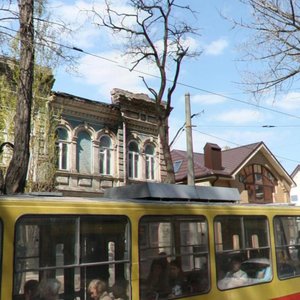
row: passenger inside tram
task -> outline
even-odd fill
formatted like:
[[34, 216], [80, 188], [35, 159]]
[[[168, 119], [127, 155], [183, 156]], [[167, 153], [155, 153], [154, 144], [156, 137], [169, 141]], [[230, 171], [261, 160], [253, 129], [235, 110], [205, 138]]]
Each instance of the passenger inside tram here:
[[248, 276], [246, 272], [241, 269], [242, 261], [241, 257], [239, 256], [235, 256], [231, 258], [230, 266], [230, 270], [225, 274], [225, 277], [218, 282], [218, 285], [220, 289], [227, 289], [239, 286], [247, 285], [248, 283]]
[[39, 282], [36, 280], [32, 279], [27, 281], [26, 281], [24, 285], [24, 300], [31, 300], [35, 299], [37, 293]]
[[56, 279], [52, 278], [50, 279], [45, 279], [40, 282], [38, 288], [36, 298], [35, 296], [34, 300], [58, 300], [59, 298], [59, 294], [61, 286], [61, 282]]
[[113, 300], [126, 300], [128, 299], [127, 292], [128, 282], [124, 280], [120, 281], [118, 281], [112, 286], [110, 296]]
[[112, 300], [107, 291], [107, 287], [105, 282], [99, 279], [95, 279], [91, 281], [88, 287], [89, 295], [90, 293], [90, 298], [94, 300]]
[[167, 295], [169, 291], [168, 284], [168, 276], [169, 270], [168, 263], [167, 259], [163, 257], [160, 257], [153, 260], [150, 268], [150, 272], [146, 281], [146, 285], [147, 293], [157, 293], [162, 296], [163, 296]]
[[179, 296], [187, 292], [187, 282], [181, 267], [180, 261], [177, 259], [175, 259], [170, 262], [169, 281], [170, 293], [169, 298], [171, 298]]

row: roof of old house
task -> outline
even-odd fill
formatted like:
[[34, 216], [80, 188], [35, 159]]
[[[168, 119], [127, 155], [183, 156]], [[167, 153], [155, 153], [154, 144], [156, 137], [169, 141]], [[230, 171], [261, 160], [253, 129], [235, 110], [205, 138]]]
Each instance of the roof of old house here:
[[103, 106], [115, 108], [117, 105], [99, 101], [97, 100], [93, 100], [86, 98], [70, 94], [63, 92], [56, 91], [52, 91], [52, 95], [55, 96], [70, 100], [75, 101], [79, 103], [83, 104], [87, 103], [99, 106]]
[[294, 178], [300, 170], [300, 164], [298, 164], [291, 174], [291, 177]]
[[[232, 178], [254, 155], [260, 151], [271, 159], [276, 170], [291, 182], [293, 182], [289, 175], [271, 152], [262, 141], [257, 143], [255, 143], [234, 148], [223, 150], [221, 152], [221, 162], [222, 166], [219, 170], [215, 170], [205, 167], [204, 157], [204, 153], [194, 153], [194, 165], [195, 179], [199, 179], [214, 176], [220, 176], [226, 178]], [[187, 160], [187, 152], [180, 150], [172, 150], [171, 153], [174, 167], [176, 182], [185, 181], [187, 178], [187, 171], [188, 167]]]
[[[111, 103], [99, 101], [100, 100], [94, 100], [70, 94], [63, 92], [56, 91], [52, 91], [52, 96], [54, 96], [84, 104], [86, 103], [92, 105], [109, 107], [114, 109], [120, 107], [120, 103], [125, 101], [136, 107], [137, 105], [141, 106], [145, 106], [149, 109], [149, 105], [155, 107], [155, 100], [151, 99], [147, 94], [139, 93], [133, 93], [125, 90], [114, 88], [111, 92]], [[165, 106], [165, 101], [161, 103]]]

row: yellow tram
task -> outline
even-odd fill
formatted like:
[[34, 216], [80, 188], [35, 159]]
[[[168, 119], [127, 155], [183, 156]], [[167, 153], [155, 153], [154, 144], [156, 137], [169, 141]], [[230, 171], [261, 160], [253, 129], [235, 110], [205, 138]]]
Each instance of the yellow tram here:
[[[239, 204], [237, 191], [225, 188], [176, 186], [159, 184], [147, 184], [127, 187], [109, 191], [105, 198], [71, 198], [56, 196], [27, 195], [8, 197], [4, 196], [0, 197], [0, 228], [1, 300], [14, 299], [24, 299], [24, 284], [30, 280], [35, 280], [40, 283], [52, 279], [60, 281], [59, 299], [71, 299], [78, 300], [89, 299], [88, 286], [93, 279], [100, 279], [106, 283], [108, 293], [112, 299], [145, 300], [173, 299], [208, 300], [243, 299], [247, 300], [288, 299], [300, 299], [300, 223], [300, 207], [285, 205], [255, 205]], [[114, 290], [118, 290], [119, 296], [114, 295]], [[154, 264], [161, 266], [155, 269]]]

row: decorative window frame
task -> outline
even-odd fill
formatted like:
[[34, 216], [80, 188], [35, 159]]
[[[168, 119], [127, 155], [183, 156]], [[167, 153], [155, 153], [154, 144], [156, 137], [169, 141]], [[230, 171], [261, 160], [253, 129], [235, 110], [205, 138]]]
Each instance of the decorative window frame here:
[[[97, 141], [99, 142], [98, 159], [98, 171], [100, 175], [107, 176], [112, 176], [114, 175], [115, 163], [116, 161], [114, 148], [115, 150], [115, 138], [113, 134], [105, 130], [104, 132], [100, 132], [97, 137]], [[104, 138], [108, 138], [110, 142], [110, 146], [106, 148], [106, 146], [102, 148], [101, 143], [101, 139], [103, 139]], [[101, 158], [103, 154], [105, 163], [104, 164], [102, 168], [101, 166]]]
[[[57, 141], [56, 143], [57, 147], [57, 166], [58, 170], [67, 171], [71, 170], [70, 169], [70, 157], [71, 137], [71, 129], [66, 126], [60, 125], [56, 127]], [[67, 133], [67, 137], [66, 139], [62, 139], [59, 137], [58, 130], [63, 130]]]
[[[152, 143], [148, 143], [144, 145], [145, 163], [145, 179], [150, 181], [154, 181], [155, 180], [157, 176], [156, 171], [157, 166], [156, 151], [156, 146]], [[147, 148], [148, 148], [151, 147], [153, 151], [152, 150], [153, 154], [147, 153]]]
[[[128, 177], [130, 179], [137, 179], [137, 180], [141, 178], [140, 157], [140, 148], [139, 144], [137, 140], [132, 139], [128, 142], [127, 151], [128, 159], [127, 163]], [[136, 145], [137, 149], [137, 151], [134, 151], [130, 150], [130, 146], [134, 143]]]

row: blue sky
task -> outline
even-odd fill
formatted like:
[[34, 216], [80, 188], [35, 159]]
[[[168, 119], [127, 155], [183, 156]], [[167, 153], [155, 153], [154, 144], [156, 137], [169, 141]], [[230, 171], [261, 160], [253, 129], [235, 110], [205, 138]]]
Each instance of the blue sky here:
[[[198, 12], [197, 17], [192, 21], [194, 26], [200, 28], [200, 36], [190, 42], [195, 49], [203, 49], [202, 55], [195, 59], [185, 60], [182, 67], [178, 87], [173, 99], [173, 111], [170, 118], [170, 141], [174, 137], [176, 132], [185, 123], [184, 95], [189, 92], [191, 96], [191, 112], [200, 114], [193, 119], [193, 139], [195, 152], [203, 152], [204, 145], [208, 142], [216, 143], [221, 147], [233, 147], [263, 141], [286, 170], [290, 174], [300, 162], [299, 154], [300, 142], [298, 131], [299, 127], [300, 94], [296, 84], [288, 93], [279, 96], [275, 103], [271, 95], [266, 95], [258, 104], [251, 95], [245, 93], [240, 83], [243, 72], [243, 65], [237, 60], [241, 55], [239, 44], [249, 37], [249, 33], [242, 30], [232, 30], [232, 24], [220, 16], [220, 11], [227, 16], [240, 18], [247, 16], [248, 10], [237, 0], [180, 0], [189, 5]], [[91, 54], [77, 53], [79, 58], [76, 72], [66, 72], [65, 67], [61, 66], [56, 72], [56, 81], [53, 90], [67, 93], [94, 100], [110, 103], [110, 92], [112, 88], [120, 88], [135, 92], [147, 92], [138, 74], [118, 66], [127, 66], [127, 62], [120, 55], [120, 39], [107, 35], [105, 31], [92, 26], [81, 11], [91, 7], [91, 1], [56, 0], [51, 2], [50, 6], [53, 13], [58, 14], [71, 27], [76, 28], [76, 32], [73, 37], [67, 37], [61, 36], [61, 43], [79, 48]], [[183, 132], [172, 146], [176, 149], [185, 149], [185, 132]], [[144, 65], [143, 70], [152, 75], [154, 71], [150, 66]], [[102, 1], [94, 1], [101, 8]], [[125, 5], [125, 1], [118, 0], [119, 4]], [[265, 125], [272, 125], [277, 127], [266, 128]], [[110, 62], [105, 59], [113, 60], [119, 63]]]

